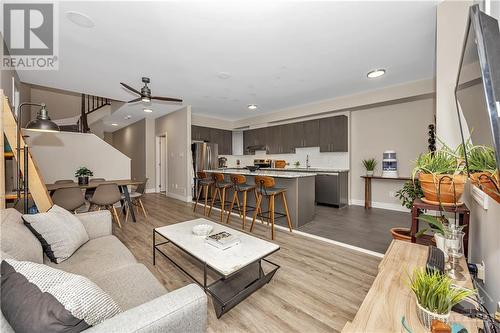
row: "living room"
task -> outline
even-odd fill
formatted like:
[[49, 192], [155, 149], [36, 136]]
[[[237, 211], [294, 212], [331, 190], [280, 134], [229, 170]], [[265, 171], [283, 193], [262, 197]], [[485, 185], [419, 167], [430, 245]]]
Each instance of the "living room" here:
[[[479, 100], [456, 93], [458, 76], [470, 75], [461, 58], [468, 40], [466, 32], [476, 16], [488, 23], [500, 13], [498, 1], [470, 2], [271, 2], [267, 3], [67, 2], [53, 3], [55, 68], [23, 68], [10, 23], [2, 30], [5, 59], [16, 60], [18, 66], [2, 67], [2, 117], [4, 157], [1, 164], [2, 248], [2, 273], [12, 277], [2, 281], [2, 292], [14, 299], [21, 299], [25, 288], [11, 288], [14, 278], [55, 296], [50, 301], [74, 330], [119, 331], [169, 330], [182, 332], [259, 331], [403, 331], [431, 331], [431, 324], [422, 319], [423, 308], [406, 282], [414, 267], [425, 266], [429, 245], [436, 245], [447, 264], [441, 281], [450, 281], [467, 289], [448, 288], [474, 301], [476, 319], [470, 319], [455, 307], [446, 309], [450, 317], [434, 317], [436, 326], [464, 327], [469, 331], [497, 329], [494, 317], [500, 300], [498, 222], [498, 133], [489, 126], [487, 108], [470, 107]], [[99, 320], [78, 311], [31, 274], [38, 268], [48, 275], [66, 274], [83, 279], [108, 303]], [[2, 331], [58, 331], [60, 326], [19, 315], [23, 305], [2, 299]], [[440, 192], [446, 186], [430, 181], [438, 190], [437, 199], [430, 199], [422, 174], [430, 173], [424, 157], [431, 163], [441, 156], [451, 165], [452, 199]], [[492, 162], [474, 178], [469, 165], [478, 150]], [[5, 3], [3, 9], [12, 23], [26, 7]], [[450, 237], [461, 237], [459, 253], [452, 252]], [[475, 110], [470, 119], [487, 119], [484, 128], [469, 120], [468, 109]], [[402, 307], [394, 300], [382, 303], [384, 293], [409, 304]], [[495, 76], [496, 57], [490, 55], [488, 65]], [[33, 34], [43, 42], [46, 35], [35, 30]], [[457, 104], [465, 120], [459, 123]], [[32, 8], [45, 16], [46, 8]], [[455, 175], [464, 180], [455, 187]], [[379, 321], [390, 311], [384, 325]]]

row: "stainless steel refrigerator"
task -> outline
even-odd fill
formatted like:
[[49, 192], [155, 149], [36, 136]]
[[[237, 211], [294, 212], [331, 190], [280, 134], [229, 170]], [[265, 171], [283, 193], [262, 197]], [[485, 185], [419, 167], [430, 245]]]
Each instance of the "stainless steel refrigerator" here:
[[[193, 199], [198, 191], [198, 184], [196, 180], [197, 172], [209, 169], [216, 169], [218, 166], [218, 145], [213, 143], [197, 142], [192, 143], [192, 157], [194, 174]], [[200, 198], [204, 198], [202, 193]]]

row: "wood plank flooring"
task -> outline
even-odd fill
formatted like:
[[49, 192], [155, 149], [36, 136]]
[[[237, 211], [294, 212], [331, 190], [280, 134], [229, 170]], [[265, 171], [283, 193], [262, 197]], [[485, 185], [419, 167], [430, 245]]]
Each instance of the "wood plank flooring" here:
[[376, 208], [366, 209], [360, 206], [350, 206], [339, 209], [332, 207], [316, 205], [316, 214], [314, 220], [300, 227], [299, 230], [308, 233], [366, 249], [384, 254], [392, 240], [390, 229], [394, 227], [405, 227], [410, 228], [411, 224], [411, 214], [407, 212], [402, 212]]
[[[282, 248], [269, 258], [281, 266], [273, 280], [220, 318], [216, 318], [210, 298], [208, 306], [208, 332], [264, 332], [268, 333], [281, 332], [339, 332], [347, 321], [351, 321], [363, 300], [375, 277], [380, 259], [372, 256], [281, 230], [277, 230], [275, 242]], [[192, 219], [202, 217], [202, 208], [198, 207], [198, 213], [192, 213], [192, 205], [157, 194], [146, 194], [143, 202], [149, 215], [146, 219], [141, 213], [137, 213], [138, 223], [128, 222], [120, 230], [114, 223], [113, 232], [133, 253], [138, 260], [146, 265], [168, 290], [173, 290], [193, 282], [189, 278], [160, 255], [157, 255], [156, 267], [152, 265], [152, 229], [158, 227]], [[179, 259], [183, 266], [196, 276], [202, 278], [202, 269], [198, 263], [171, 247], [167, 247], [165, 251]], [[253, 234], [266, 240], [270, 240], [270, 229], [258, 222]], [[232, 217], [230, 226], [241, 229], [241, 219]], [[218, 223], [218, 212], [214, 211], [211, 219]]]

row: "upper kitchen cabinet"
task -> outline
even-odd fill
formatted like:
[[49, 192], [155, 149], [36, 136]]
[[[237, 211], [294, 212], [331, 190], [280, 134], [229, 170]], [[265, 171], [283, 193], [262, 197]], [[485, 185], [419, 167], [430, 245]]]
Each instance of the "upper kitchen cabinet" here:
[[342, 116], [338, 116], [320, 119], [322, 120], [319, 122], [320, 148], [320, 152], [348, 152], [348, 120], [347, 116], [343, 115]]
[[257, 129], [253, 129], [244, 131], [243, 135], [244, 147], [244, 154], [246, 155], [250, 154], [254, 154], [255, 150], [267, 150], [268, 142], [268, 128], [259, 128]]
[[276, 154], [285, 153], [284, 148], [286, 139], [283, 135], [285, 125], [280, 125], [278, 126], [266, 127], [267, 133], [266, 132], [267, 142], [267, 148], [269, 154]]
[[206, 127], [199, 126], [193, 125], [192, 127], [191, 134], [192, 140], [205, 141], [210, 141], [210, 128]]
[[295, 123], [289, 125], [293, 127], [291, 132], [293, 136], [291, 142], [295, 148], [316, 147], [320, 145], [319, 140], [320, 140], [319, 125], [319, 120], [311, 120]]
[[233, 139], [232, 135], [232, 131], [228, 130], [223, 130], [223, 134], [222, 151], [220, 154], [227, 155], [231, 155], [233, 154], [232, 139]]

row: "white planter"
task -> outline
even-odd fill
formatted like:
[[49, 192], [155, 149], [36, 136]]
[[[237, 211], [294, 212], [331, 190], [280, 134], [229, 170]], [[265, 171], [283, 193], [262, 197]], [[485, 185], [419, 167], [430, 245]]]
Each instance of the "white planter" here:
[[431, 326], [433, 318], [434, 319], [439, 320], [445, 323], [448, 323], [451, 311], [450, 311], [446, 314], [439, 314], [433, 313], [422, 307], [418, 302], [416, 302], [417, 306], [417, 314], [420, 321], [423, 326], [429, 331], [431, 330]]
[[366, 175], [369, 176], [373, 176], [374, 175], [374, 171], [373, 170], [371, 171], [366, 171]]
[[445, 242], [446, 244], [446, 239], [443, 235], [436, 233], [434, 234], [434, 238], [436, 242], [436, 247], [445, 253], [446, 253]]

